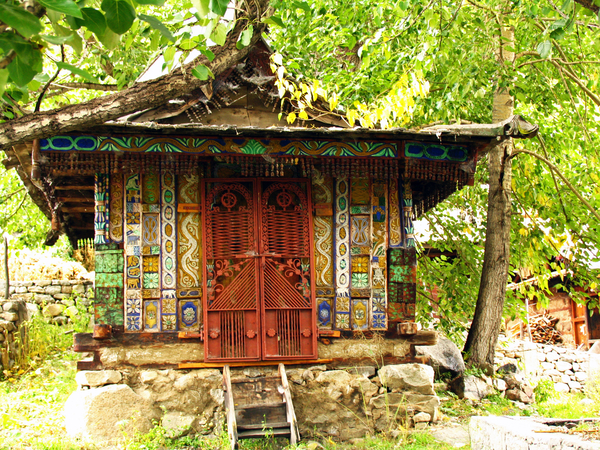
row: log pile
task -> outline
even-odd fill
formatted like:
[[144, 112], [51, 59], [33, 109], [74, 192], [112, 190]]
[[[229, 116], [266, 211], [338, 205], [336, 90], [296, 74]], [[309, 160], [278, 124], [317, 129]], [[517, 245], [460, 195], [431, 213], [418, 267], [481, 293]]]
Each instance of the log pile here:
[[529, 317], [529, 324], [531, 331], [532, 342], [544, 344], [555, 345], [563, 342], [561, 334], [556, 328], [559, 319], [551, 316], [547, 312]]

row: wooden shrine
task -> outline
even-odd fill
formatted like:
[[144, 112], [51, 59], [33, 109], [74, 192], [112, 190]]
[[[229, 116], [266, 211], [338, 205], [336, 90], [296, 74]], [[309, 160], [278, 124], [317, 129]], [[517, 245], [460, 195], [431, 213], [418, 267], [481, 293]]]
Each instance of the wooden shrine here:
[[[77, 335], [76, 350], [89, 351], [108, 346], [195, 343], [203, 346], [204, 362], [219, 364], [318, 360], [318, 340], [378, 333], [390, 337], [415, 334], [416, 260], [412, 221], [472, 180], [476, 162], [491, 142], [521, 133], [518, 118], [491, 126], [461, 125], [421, 130], [343, 128], [340, 119], [314, 116], [312, 120], [290, 127], [278, 119], [281, 103], [269, 69], [267, 49], [258, 45], [246, 60], [213, 81], [211, 90], [193, 92], [168, 104], [89, 130], [44, 139], [13, 148], [4, 164], [17, 167], [31, 195], [53, 224], [47, 240], [51, 245], [60, 233], [66, 233], [74, 245], [81, 239], [93, 237], [96, 245], [95, 335]], [[284, 101], [283, 113], [290, 109]]]

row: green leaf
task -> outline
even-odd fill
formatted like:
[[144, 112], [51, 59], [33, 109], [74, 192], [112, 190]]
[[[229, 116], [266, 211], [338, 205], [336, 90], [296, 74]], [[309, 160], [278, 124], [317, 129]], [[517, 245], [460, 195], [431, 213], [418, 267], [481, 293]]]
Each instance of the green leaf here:
[[204, 50], [200, 50], [203, 55], [206, 56], [208, 60], [212, 62], [214, 60], [215, 56], [213, 52], [211, 50], [207, 49], [202, 49]]
[[564, 37], [566, 33], [564, 29], [562, 28], [558, 28], [560, 29], [556, 29], [550, 33], [550, 38], [555, 40], [559, 40], [563, 38]]
[[203, 81], [208, 80], [209, 77], [213, 79], [214, 79], [214, 76], [210, 69], [206, 66], [202, 64], [200, 64], [192, 70], [192, 74], [198, 78], [198, 79], [203, 80]]
[[135, 10], [126, 0], [102, 0], [101, 8], [106, 14], [106, 19], [108, 27], [117, 34], [122, 34], [129, 30], [133, 23], [136, 16]]
[[82, 15], [79, 6], [72, 0], [38, 0], [36, 1], [46, 8], [51, 10], [60, 12], [71, 16], [76, 17], [81, 19]]
[[539, 53], [541, 58], [547, 58], [550, 54], [552, 49], [552, 45], [550, 40], [547, 40], [542, 42], [538, 45], [536, 49], [538, 53]]
[[98, 80], [86, 71], [70, 64], [65, 63], [61, 62], [55, 62], [58, 68], [69, 71], [74, 74], [78, 75], [87, 80], [91, 82], [98, 83]]
[[235, 46], [239, 49], [241, 49], [248, 46], [250, 43], [253, 33], [253, 25], [249, 25], [249, 27], [241, 33], [239, 38]]
[[14, 29], [20, 34], [27, 38], [42, 31], [42, 26], [38, 18], [29, 12], [22, 8], [6, 4], [7, 3], [0, 3], [0, 17], [2, 22]]
[[113, 50], [119, 46], [120, 40], [120, 35], [113, 32], [110, 28], [106, 28], [105, 32], [101, 35], [97, 35], [98, 38], [107, 49]]
[[304, 10], [304, 11], [309, 13], [311, 12], [311, 8], [309, 4], [303, 1], [294, 1], [293, 4], [294, 7], [300, 9]]
[[3, 96], [7, 82], [8, 82], [9, 72], [7, 69], [0, 69], [0, 98]]
[[165, 0], [135, 0], [136, 3], [143, 5], [163, 6], [165, 2]]
[[227, 10], [227, 7], [229, 3], [229, 0], [209, 0], [209, 9], [214, 13], [220, 16], [224, 16]]
[[154, 29], [159, 31], [161, 35], [170, 41], [175, 43], [175, 39], [172, 34], [170, 30], [159, 20], [155, 17], [143, 14], [139, 14], [138, 17], [141, 20], [146, 22]]
[[30, 63], [23, 61], [18, 55], [8, 66], [8, 70], [11, 78], [14, 83], [18, 86], [24, 86], [28, 84], [34, 77], [38, 72], [33, 67]]
[[223, 45], [225, 43], [226, 39], [227, 29], [225, 25], [220, 23], [213, 31], [210, 36], [210, 40], [212, 40], [215, 44], [219, 45]]
[[276, 25], [280, 27], [284, 27], [284, 25], [282, 19], [279, 17], [274, 15], [263, 19], [263, 22], [268, 24], [272, 24]]
[[77, 33], [73, 32], [69, 39], [66, 43], [72, 47], [77, 54], [81, 54], [81, 53], [83, 49], [83, 42], [81, 38]]
[[209, 16], [208, 15], [211, 10], [209, 5], [210, 1], [211, 0], [192, 0], [192, 4], [196, 9], [201, 17], [204, 17]]
[[44, 35], [40, 35], [41, 38], [47, 42], [48, 42], [54, 45], [61, 45], [67, 42], [70, 38], [70, 36], [60, 36]]
[[104, 34], [107, 26], [106, 20], [104, 14], [100, 11], [96, 9], [92, 8], [83, 8], [81, 9], [83, 20], [79, 20], [78, 22], [87, 28], [98, 36]]

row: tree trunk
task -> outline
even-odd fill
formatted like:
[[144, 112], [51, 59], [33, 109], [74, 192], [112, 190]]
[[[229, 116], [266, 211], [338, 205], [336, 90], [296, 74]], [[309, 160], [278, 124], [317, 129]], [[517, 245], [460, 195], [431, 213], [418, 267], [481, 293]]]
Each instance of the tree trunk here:
[[[489, 186], [485, 252], [479, 291], [473, 321], [463, 350], [467, 364], [471, 367], [478, 367], [489, 373], [493, 373], [494, 354], [500, 330], [507, 283], [510, 255], [511, 207], [511, 154], [514, 146], [511, 137], [492, 144], [488, 154]], [[512, 116], [514, 101], [506, 88], [497, 88], [494, 94], [493, 115], [493, 122], [498, 122]], [[514, 58], [514, 53], [507, 51], [506, 46], [514, 47], [514, 28], [502, 28], [502, 35], [504, 44], [499, 46], [498, 63], [511, 62]]]

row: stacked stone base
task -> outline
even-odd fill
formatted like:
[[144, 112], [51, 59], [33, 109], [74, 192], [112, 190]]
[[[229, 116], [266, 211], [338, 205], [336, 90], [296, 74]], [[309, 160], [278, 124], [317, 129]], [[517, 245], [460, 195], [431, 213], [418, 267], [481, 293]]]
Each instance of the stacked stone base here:
[[[224, 426], [224, 396], [221, 371], [217, 369], [177, 370], [155, 370], [122, 369], [91, 372], [80, 372], [77, 377], [79, 388], [68, 400], [65, 410], [67, 428], [70, 435], [96, 441], [115, 442], [136, 431], [147, 432], [154, 423], [159, 423], [173, 435], [188, 433], [208, 435], [220, 433]], [[379, 433], [390, 433], [402, 427], [411, 426], [421, 427], [437, 418], [439, 400], [433, 390], [433, 368], [420, 364], [405, 364], [385, 367], [378, 370], [374, 367], [351, 368], [344, 370], [327, 370], [327, 366], [289, 367], [287, 372], [302, 438], [326, 438], [345, 441]], [[276, 376], [276, 367], [253, 367], [232, 370], [232, 378]]]
[[526, 377], [534, 382], [541, 379], [548, 379], [552, 381], [556, 390], [560, 392], [581, 392], [584, 388], [586, 380], [598, 374], [600, 370], [600, 355], [587, 352], [573, 350], [562, 347], [547, 345], [515, 340], [516, 341], [500, 342], [497, 349], [495, 361], [497, 368], [507, 364], [513, 364], [518, 368], [523, 371]]

